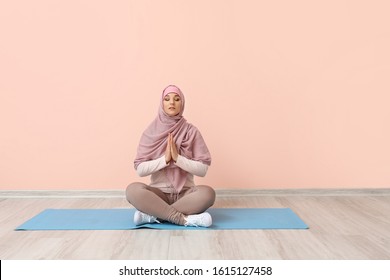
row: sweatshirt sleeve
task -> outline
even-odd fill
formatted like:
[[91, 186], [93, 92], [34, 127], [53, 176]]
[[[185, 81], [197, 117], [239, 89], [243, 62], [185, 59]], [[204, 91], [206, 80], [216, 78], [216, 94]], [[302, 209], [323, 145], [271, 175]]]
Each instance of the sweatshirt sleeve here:
[[157, 159], [143, 162], [139, 164], [136, 170], [138, 175], [141, 177], [144, 177], [156, 172], [168, 166], [165, 161], [165, 155], [163, 155], [163, 156]]
[[188, 159], [184, 156], [178, 155], [178, 156], [177, 160], [175, 164], [182, 169], [192, 174], [200, 177], [204, 177], [206, 174], [208, 169], [208, 165], [201, 162]]

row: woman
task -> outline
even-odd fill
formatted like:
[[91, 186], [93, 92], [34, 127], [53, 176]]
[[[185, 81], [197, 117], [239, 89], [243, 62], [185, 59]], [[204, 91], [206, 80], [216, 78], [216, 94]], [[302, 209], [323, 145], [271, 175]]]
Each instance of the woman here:
[[134, 215], [134, 223], [138, 225], [149, 223], [158, 223], [164, 220], [178, 225], [209, 227], [212, 223], [211, 215], [205, 211], [215, 203], [215, 192], [211, 187], [204, 185], [195, 185], [193, 175], [204, 177], [206, 173], [211, 162], [211, 157], [207, 147], [198, 129], [187, 121], [182, 115], [185, 107], [185, 99], [180, 89], [172, 84], [164, 89], [161, 97], [158, 115], [143, 133], [138, 148], [134, 165], [138, 175], [142, 177], [151, 175], [151, 181], [149, 185], [138, 182], [130, 184], [126, 191], [126, 198], [137, 210]]

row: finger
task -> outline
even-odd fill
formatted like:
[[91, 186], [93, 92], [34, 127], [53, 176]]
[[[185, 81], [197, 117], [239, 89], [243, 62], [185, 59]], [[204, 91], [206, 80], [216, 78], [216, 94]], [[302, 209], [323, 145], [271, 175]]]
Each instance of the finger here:
[[171, 134], [171, 140], [170, 138], [171, 143], [171, 147], [173, 150], [173, 146], [175, 145], [174, 139], [173, 141], [173, 137]]
[[171, 160], [171, 152], [172, 154], [171, 150], [170, 139], [168, 135], [167, 141], [167, 145], [165, 154], [165, 158], [167, 165]]
[[174, 143], [172, 146], [171, 144], [171, 153], [174, 154], [175, 153], [175, 149], [174, 145], [175, 147]]
[[176, 162], [177, 160], [178, 155], [177, 148], [175, 143], [173, 143], [171, 147], [172, 147], [171, 150], [172, 159]]

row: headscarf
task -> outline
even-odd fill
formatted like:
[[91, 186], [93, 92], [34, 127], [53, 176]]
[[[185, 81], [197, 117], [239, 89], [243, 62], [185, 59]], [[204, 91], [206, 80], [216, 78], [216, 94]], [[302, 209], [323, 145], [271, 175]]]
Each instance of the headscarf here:
[[[159, 158], [165, 154], [169, 132], [172, 133], [174, 142], [180, 155], [192, 160], [199, 161], [207, 165], [211, 165], [211, 156], [202, 136], [197, 128], [191, 124], [183, 117], [183, 113], [185, 105], [184, 95], [178, 87], [174, 85], [168, 85], [163, 91], [160, 100], [158, 115], [146, 129], [142, 134], [138, 148], [136, 158], [134, 162], [134, 167], [137, 168], [139, 164], [145, 161], [153, 160]], [[188, 173], [171, 162], [165, 169], [167, 178], [178, 194], [186, 182], [187, 174]], [[166, 114], [163, 108], [164, 97], [170, 93], [174, 93], [180, 96], [182, 104], [179, 114], [175, 116], [170, 116]]]

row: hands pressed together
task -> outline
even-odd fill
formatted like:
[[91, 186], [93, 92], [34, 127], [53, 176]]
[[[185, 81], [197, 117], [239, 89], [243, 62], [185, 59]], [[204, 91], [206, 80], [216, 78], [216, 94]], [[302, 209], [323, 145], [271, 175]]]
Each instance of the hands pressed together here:
[[169, 163], [172, 159], [175, 163], [176, 162], [178, 157], [178, 153], [176, 145], [173, 139], [173, 135], [170, 133], [169, 133], [167, 141], [167, 147], [165, 153], [165, 159], [166, 163]]

